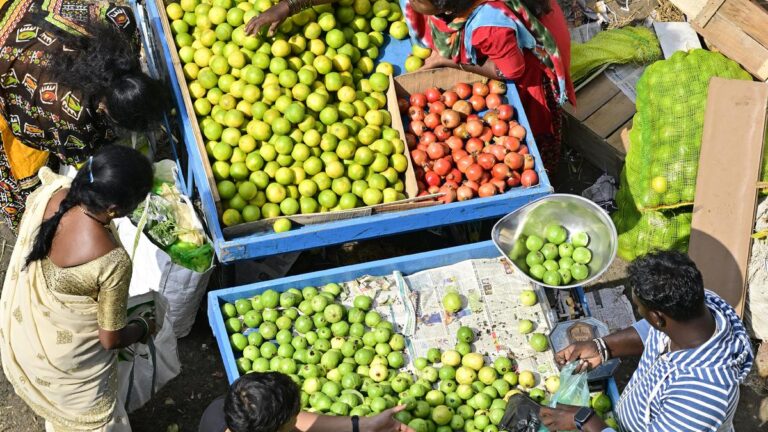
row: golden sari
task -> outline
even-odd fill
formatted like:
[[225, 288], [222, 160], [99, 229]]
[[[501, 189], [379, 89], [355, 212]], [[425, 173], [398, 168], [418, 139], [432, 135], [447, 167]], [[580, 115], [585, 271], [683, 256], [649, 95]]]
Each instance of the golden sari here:
[[[18, 239], [11, 259], [0, 299], [0, 355], [4, 372], [18, 394], [37, 414], [46, 419], [46, 431], [130, 431], [126, 412], [117, 397], [117, 352], [105, 350], [98, 339], [99, 319], [103, 314], [98, 301], [88, 295], [64, 294], [60, 288], [48, 285], [49, 275], [44, 272], [47, 260], [35, 261], [25, 268], [24, 264], [44, 215], [47, 203], [56, 192], [69, 186], [71, 179], [53, 174], [47, 167], [39, 172], [42, 185], [29, 196], [26, 212], [21, 222]], [[95, 274], [104, 270], [87, 263], [82, 266], [64, 269], [62, 272], [87, 266], [88, 273]], [[122, 272], [114, 272], [118, 277], [125, 277]], [[127, 273], [130, 278], [130, 266]]]

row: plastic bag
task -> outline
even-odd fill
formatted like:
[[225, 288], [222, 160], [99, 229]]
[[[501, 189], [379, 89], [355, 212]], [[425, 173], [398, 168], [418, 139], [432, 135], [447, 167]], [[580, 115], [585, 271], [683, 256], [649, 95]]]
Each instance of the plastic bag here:
[[[580, 362], [572, 362], [563, 367], [560, 373], [560, 386], [558, 390], [551, 399], [549, 407], [555, 408], [558, 403], [575, 406], [586, 407], [590, 406], [590, 396], [588, 384], [588, 374], [585, 372], [579, 373], [575, 373], [576, 368]], [[545, 426], [541, 426], [538, 432], [547, 432], [548, 430]]]
[[662, 53], [657, 38], [652, 31], [644, 27], [626, 27], [618, 29], [608, 30], [597, 34], [594, 38], [583, 44], [573, 43], [571, 50], [571, 64], [570, 71], [573, 82], [577, 82], [586, 77], [589, 73], [605, 64], [649, 63], [661, 58]]
[[192, 243], [180, 241], [173, 244], [167, 251], [173, 262], [180, 265], [197, 272], [205, 272], [211, 265], [213, 254], [213, 247], [208, 243], [198, 246]]
[[157, 195], [150, 194], [144, 204], [140, 205], [133, 213], [130, 218], [134, 224], [139, 225], [141, 220], [145, 219], [144, 229], [148, 236], [161, 247], [165, 248], [172, 245], [178, 238], [176, 233], [177, 229], [173, 211], [172, 203]]

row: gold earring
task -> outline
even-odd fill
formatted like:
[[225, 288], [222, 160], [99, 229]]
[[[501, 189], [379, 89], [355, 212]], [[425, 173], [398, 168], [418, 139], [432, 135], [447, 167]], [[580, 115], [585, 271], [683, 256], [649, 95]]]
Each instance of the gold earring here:
[[116, 217], [117, 213], [114, 211], [108, 211], [108, 216], [113, 218]]

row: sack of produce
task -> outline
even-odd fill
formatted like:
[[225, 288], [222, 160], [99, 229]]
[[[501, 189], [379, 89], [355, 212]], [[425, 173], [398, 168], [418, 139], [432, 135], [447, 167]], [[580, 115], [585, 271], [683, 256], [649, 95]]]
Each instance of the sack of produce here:
[[660, 59], [662, 54], [656, 35], [650, 29], [643, 27], [626, 27], [618, 29], [614, 29], [601, 32], [584, 44], [573, 43], [571, 49], [571, 64], [570, 71], [573, 82], [578, 82], [587, 77], [589, 73], [606, 64], [624, 64], [629, 63], [646, 64]]
[[671, 250], [687, 251], [691, 228], [691, 207], [668, 210], [660, 210], [638, 211], [629, 193], [626, 178], [622, 175], [619, 191], [616, 196], [616, 200], [619, 210], [611, 215], [619, 233], [617, 255], [625, 260], [631, 261], [652, 251]]
[[626, 179], [634, 202], [639, 210], [669, 209], [693, 204], [708, 87], [711, 77], [751, 80], [751, 76], [737, 64], [718, 53], [697, 49], [689, 52], [677, 52], [669, 59], [656, 62], [647, 68], [637, 85], [636, 112], [630, 134], [630, 148], [625, 161]]

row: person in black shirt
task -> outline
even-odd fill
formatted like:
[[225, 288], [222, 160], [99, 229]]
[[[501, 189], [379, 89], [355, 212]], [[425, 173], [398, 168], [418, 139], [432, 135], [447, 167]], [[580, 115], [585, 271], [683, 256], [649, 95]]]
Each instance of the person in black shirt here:
[[361, 418], [341, 416], [329, 416], [301, 411], [299, 389], [289, 376], [275, 372], [246, 374], [235, 381], [227, 394], [216, 399], [207, 408], [202, 417], [198, 432], [290, 432], [294, 431], [307, 432], [416, 432], [393, 418], [394, 414], [405, 409], [404, 405], [394, 407], [374, 416]]

